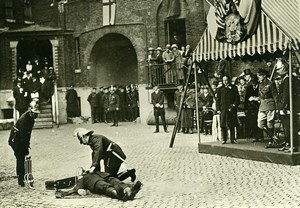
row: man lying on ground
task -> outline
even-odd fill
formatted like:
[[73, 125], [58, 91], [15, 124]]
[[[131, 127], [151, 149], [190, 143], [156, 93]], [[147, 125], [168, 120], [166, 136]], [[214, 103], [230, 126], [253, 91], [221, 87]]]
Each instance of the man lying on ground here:
[[87, 194], [86, 189], [93, 193], [107, 196], [113, 198], [125, 201], [129, 200], [133, 200], [137, 193], [140, 191], [142, 184], [139, 180], [136, 183], [132, 184], [125, 183], [114, 177], [110, 173], [96, 171], [91, 173], [89, 172], [85, 173], [77, 182], [77, 183], [71, 190], [65, 191], [61, 190], [57, 190], [55, 194], [57, 198], [62, 198], [65, 196], [75, 193], [83, 196]]

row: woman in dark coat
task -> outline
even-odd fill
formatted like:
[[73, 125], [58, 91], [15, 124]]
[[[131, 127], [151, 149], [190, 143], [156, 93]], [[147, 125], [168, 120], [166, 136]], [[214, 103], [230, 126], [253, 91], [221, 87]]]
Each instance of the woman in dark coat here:
[[78, 97], [73, 85], [72, 86], [71, 84], [70, 89], [68, 89], [66, 93], [66, 97], [65, 97], [67, 101], [67, 116], [70, 117], [74, 117], [79, 116], [79, 108], [77, 98]]
[[193, 127], [195, 102], [195, 96], [194, 91], [191, 86], [187, 91], [186, 98], [185, 100], [184, 100], [182, 112], [181, 125], [183, 133], [193, 133]]

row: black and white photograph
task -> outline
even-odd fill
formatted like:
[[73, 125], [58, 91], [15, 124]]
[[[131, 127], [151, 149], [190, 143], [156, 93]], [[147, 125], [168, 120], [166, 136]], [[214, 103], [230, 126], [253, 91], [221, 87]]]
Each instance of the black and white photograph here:
[[300, 0], [0, 0], [0, 208], [7, 208], [193, 208], [300, 208], [300, 10]]

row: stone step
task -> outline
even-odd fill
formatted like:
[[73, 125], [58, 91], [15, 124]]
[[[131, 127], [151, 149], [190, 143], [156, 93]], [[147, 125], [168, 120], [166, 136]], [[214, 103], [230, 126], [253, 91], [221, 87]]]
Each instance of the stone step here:
[[54, 125], [52, 121], [38, 121], [36, 122], [35, 122], [34, 126], [35, 130], [37, 128], [53, 128]]
[[46, 114], [50, 113], [51, 114], [52, 113], [52, 109], [38, 109], [40, 110], [40, 114]]
[[45, 104], [47, 105], [43, 104], [39, 106], [39, 108], [40, 110], [45, 109], [52, 109], [52, 105], [50, 104]]
[[52, 114], [50, 113], [40, 113], [38, 116], [38, 118], [51, 118], [52, 120]]
[[34, 129], [46, 129], [53, 128], [53, 125], [38, 125], [36, 126], [35, 124]]
[[46, 118], [48, 117], [44, 118], [39, 117], [35, 119], [35, 122], [51, 122], [52, 124], [52, 117], [48, 118], [50, 117]]

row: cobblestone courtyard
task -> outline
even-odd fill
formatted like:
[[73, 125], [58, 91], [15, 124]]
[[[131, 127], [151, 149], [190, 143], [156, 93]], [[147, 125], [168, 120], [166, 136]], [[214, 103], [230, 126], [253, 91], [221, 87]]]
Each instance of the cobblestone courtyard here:
[[[154, 127], [141, 124], [129, 123], [122, 123], [118, 128], [103, 124], [64, 125], [54, 129], [33, 130], [31, 142], [31, 152], [33, 163], [33, 173], [35, 180], [35, 190], [18, 187], [15, 175], [15, 160], [12, 151], [7, 143], [9, 131], [0, 131], [0, 151], [1, 157], [0, 168], [0, 207], [6, 208], [15, 207], [43, 207], [47, 208], [66, 207], [127, 207], [150, 208], [213, 207], [256, 207], [300, 207], [300, 166], [289, 166], [267, 163], [203, 154], [199, 154], [197, 149], [198, 139], [196, 134], [190, 135], [177, 134], [173, 149], [169, 147], [171, 133], [163, 133], [153, 134]], [[123, 202], [103, 196], [97, 196], [89, 195], [81, 198], [63, 199], [56, 199], [53, 191], [45, 190], [44, 181], [71, 176], [77, 173], [78, 167], [89, 168], [91, 161], [90, 148], [82, 145], [72, 136], [74, 129], [80, 126], [92, 129], [96, 132], [104, 135], [120, 144], [127, 156], [127, 168], [135, 167], [137, 171], [137, 178], [143, 182], [144, 186], [133, 201]], [[207, 136], [204, 140], [211, 140]]]

